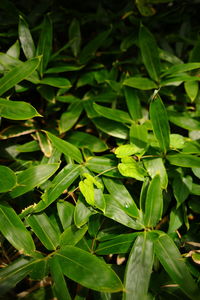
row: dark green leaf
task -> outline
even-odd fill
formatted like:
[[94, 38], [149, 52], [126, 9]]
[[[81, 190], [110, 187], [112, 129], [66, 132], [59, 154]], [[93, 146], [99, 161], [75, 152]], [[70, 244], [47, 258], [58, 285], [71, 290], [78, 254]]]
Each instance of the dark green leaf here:
[[112, 121], [108, 119], [101, 117], [96, 117], [92, 120], [96, 127], [106, 133], [112, 136], [123, 139], [127, 139], [128, 135], [128, 128], [124, 125], [118, 122], [114, 121]]
[[[1, 269], [0, 274], [0, 295], [3, 295], [9, 292], [10, 292], [11, 289], [15, 287], [17, 283], [18, 283], [27, 276], [33, 267], [36, 261], [33, 260], [31, 261], [27, 258], [22, 257], [22, 258], [16, 260], [12, 263], [10, 264], [6, 267]], [[8, 297], [4, 296], [7, 297], [3, 299], [5, 299]]]
[[54, 146], [62, 153], [80, 163], [82, 162], [82, 156], [80, 150], [78, 148], [64, 140], [61, 140], [63, 139], [57, 137], [49, 132], [46, 132], [46, 133], [48, 137], [51, 141]]
[[161, 187], [164, 189], [166, 189], [168, 184], [168, 177], [165, 166], [163, 162], [162, 158], [146, 158], [148, 159], [144, 159], [144, 164], [147, 171], [151, 177], [152, 178], [158, 174], [160, 175]]
[[117, 292], [123, 290], [123, 286], [119, 278], [115, 273], [106, 263], [95, 256], [85, 251], [75, 247], [71, 246], [66, 246], [56, 253], [56, 256], [59, 262], [62, 267], [62, 271], [66, 276], [82, 285], [87, 287], [98, 291], [113, 292]]
[[192, 177], [190, 176], [183, 177], [181, 176], [176, 176], [173, 182], [173, 190], [175, 198], [177, 202], [177, 208], [186, 200], [189, 195], [192, 188]]
[[59, 166], [59, 164], [55, 163], [51, 163], [53, 164], [42, 164], [37, 166], [31, 167], [26, 170], [20, 172], [17, 176], [17, 182], [18, 184], [14, 190], [10, 192], [10, 196], [13, 198], [20, 196], [45, 182], [45, 181], [55, 173]]
[[158, 82], [159, 81], [160, 73], [160, 63], [158, 49], [155, 38], [152, 34], [145, 26], [141, 25], [140, 27], [139, 36], [139, 44], [144, 64], [149, 74], [152, 79]]
[[60, 239], [60, 246], [63, 247], [65, 245], [70, 245], [75, 246], [84, 236], [88, 229], [88, 226], [86, 225], [79, 229], [74, 225], [72, 225], [65, 229], [65, 231], [61, 234]]
[[49, 15], [46, 15], [42, 24], [42, 29], [40, 35], [38, 44], [36, 52], [37, 55], [42, 55], [42, 59], [40, 63], [39, 70], [40, 74], [43, 75], [44, 71], [48, 64], [50, 57], [52, 49], [52, 37], [52, 23], [51, 19]]
[[109, 108], [102, 106], [99, 105], [95, 103], [94, 102], [93, 106], [97, 113], [101, 115], [106, 118], [119, 122], [126, 123], [132, 123], [132, 121], [130, 117], [127, 112], [120, 110]]
[[168, 273], [175, 283], [177, 283], [183, 292], [191, 299], [196, 300], [200, 299], [200, 292], [187, 267], [178, 249], [171, 238], [166, 234], [162, 233], [158, 238], [154, 240], [154, 247], [156, 255], [165, 269], [167, 273]]
[[59, 243], [59, 235], [48, 217], [45, 213], [40, 213], [42, 214], [38, 214], [30, 215], [30, 216], [26, 218], [27, 223], [30, 225], [33, 231], [37, 236], [39, 239], [48, 250], [55, 250], [57, 247]]
[[115, 237], [108, 241], [102, 242], [100, 243], [95, 251], [95, 253], [99, 254], [100, 255], [107, 255], [114, 254], [127, 253], [129, 252], [134, 241], [138, 235], [137, 231], [136, 233], [124, 234], [120, 234], [120, 235]]
[[0, 95], [4, 94], [7, 91], [18, 83], [25, 79], [29, 76], [35, 71], [38, 66], [40, 62], [40, 57], [36, 57], [25, 62], [20, 64], [13, 68], [3, 76], [0, 80]]
[[35, 246], [32, 238], [30, 232], [29, 233], [21, 220], [14, 210], [6, 203], [2, 202], [1, 204], [0, 202], [0, 230], [7, 240], [17, 249], [28, 255], [32, 255], [35, 250]]
[[15, 173], [9, 168], [5, 166], [0, 165], [0, 193], [4, 193], [9, 191], [14, 188], [17, 182]]
[[133, 120], [137, 120], [142, 118], [141, 104], [137, 92], [134, 88], [126, 87], [125, 85], [124, 89], [127, 106], [130, 114]]
[[148, 291], [150, 278], [152, 270], [154, 254], [153, 251], [153, 243], [149, 237], [149, 235], [146, 231], [138, 236], [133, 246], [129, 256], [125, 272], [125, 283], [124, 283], [126, 291], [123, 296], [123, 300], [132, 300], [134, 294], [134, 300], [146, 299]]
[[108, 178], [104, 177], [103, 180], [104, 183], [108, 191], [113, 198], [114, 199], [118, 202], [121, 207], [122, 211], [123, 210], [129, 215], [133, 217], [138, 218], [139, 216], [139, 211], [133, 199], [124, 185], [119, 180], [115, 180]]
[[142, 90], [146, 90], [157, 89], [158, 87], [155, 82], [147, 78], [141, 77], [131, 77], [124, 80], [123, 85]]
[[69, 164], [60, 171], [54, 178], [51, 185], [49, 187], [42, 196], [42, 201], [37, 204], [34, 210], [35, 212], [39, 212], [47, 207], [59, 197], [75, 180], [79, 175], [81, 166], [79, 165], [71, 165]]
[[168, 110], [168, 113], [169, 121], [178, 126], [185, 129], [190, 130], [200, 130], [200, 122], [197, 120], [191, 117], [188, 113], [184, 113]]
[[54, 284], [53, 289], [54, 287], [55, 295], [59, 300], [71, 300], [71, 298], [65, 279], [62, 270], [62, 266], [59, 262], [57, 258], [57, 257], [53, 256], [55, 257], [51, 258], [49, 263], [50, 265], [50, 269]]
[[19, 16], [19, 27], [18, 25], [19, 38], [21, 45], [22, 48], [25, 55], [27, 59], [33, 58], [35, 55], [35, 47], [30, 30], [29, 29], [28, 25], [22, 16]]
[[143, 228], [143, 225], [138, 221], [128, 216], [121, 207], [121, 205], [110, 195], [103, 195], [105, 196], [106, 204], [105, 216], [112, 219], [117, 222], [126, 226], [133, 229], [140, 230]]
[[73, 41], [72, 42], [70, 46], [72, 50], [74, 56], [76, 57], [78, 54], [80, 49], [81, 39], [80, 25], [77, 19], [73, 19], [71, 23], [70, 22], [69, 31], [69, 40]]
[[35, 108], [28, 103], [27, 102], [19, 101], [13, 101], [0, 98], [0, 116], [8, 119], [15, 120], [24, 120], [29, 119], [35, 117], [41, 117], [41, 115], [37, 112]]
[[161, 99], [158, 94], [157, 94], [150, 104], [150, 116], [153, 128], [154, 133], [159, 143], [161, 150], [165, 153], [166, 153], [169, 147], [169, 140], [170, 130], [169, 126], [167, 113], [164, 105]]
[[67, 88], [67, 89], [71, 88], [72, 85], [71, 84], [69, 80], [65, 78], [61, 77], [46, 77], [44, 78], [37, 83], [39, 83], [45, 85], [47, 85], [59, 88]]
[[189, 71], [200, 68], [200, 63], [186, 63], [184, 64], [180, 64], [171, 66], [168, 70], [163, 73], [162, 76], [167, 76], [174, 75], [176, 73], [181, 73]]
[[64, 229], [68, 228], [71, 224], [72, 225], [74, 215], [74, 211], [75, 207], [71, 203], [62, 201], [58, 201], [60, 202], [57, 202], [57, 208], [59, 217], [61, 222]]
[[81, 114], [83, 109], [82, 103], [79, 101], [72, 103], [69, 107], [67, 111], [62, 114], [61, 117], [60, 121], [59, 128], [60, 133], [66, 132], [67, 131], [73, 127], [75, 125]]
[[181, 154], [167, 155], [167, 158], [172, 165], [183, 167], [190, 168], [200, 168], [200, 157], [199, 157], [192, 155], [188, 154], [184, 154], [180, 153]]
[[163, 209], [163, 200], [161, 187], [160, 176], [159, 174], [155, 175], [149, 185], [147, 192], [145, 207], [145, 211], [144, 220], [145, 226], [149, 227], [153, 227], [156, 226], [156, 225], [161, 218]]

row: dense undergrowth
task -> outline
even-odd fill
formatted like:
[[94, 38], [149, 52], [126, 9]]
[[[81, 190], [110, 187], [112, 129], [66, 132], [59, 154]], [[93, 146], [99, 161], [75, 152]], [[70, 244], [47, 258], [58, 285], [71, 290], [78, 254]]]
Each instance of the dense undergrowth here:
[[200, 103], [199, 80], [200, 60], [199, 17], [200, 1], [137, 0], [105, 1], [42, 1], [22, 0], [16, 1], [0, 0], [0, 114], [1, 118], [0, 139], [0, 213], [1, 251], [0, 292], [2, 299], [50, 300], [55, 297], [59, 300], [81, 299], [112, 300], [118, 299], [131, 300], [200, 299], [199, 285], [200, 271], [200, 219], [199, 186], [200, 172]]

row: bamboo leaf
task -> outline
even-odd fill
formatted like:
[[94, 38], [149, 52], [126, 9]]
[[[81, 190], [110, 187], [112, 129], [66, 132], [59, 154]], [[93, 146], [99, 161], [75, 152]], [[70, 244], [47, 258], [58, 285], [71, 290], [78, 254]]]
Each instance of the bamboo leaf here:
[[[126, 291], [123, 296], [123, 300], [133, 300], [131, 299], [137, 300], [146, 299], [148, 291], [149, 283], [152, 270], [154, 254], [153, 253], [153, 243], [150, 238], [146, 231], [138, 236], [133, 246], [129, 256], [125, 272], [125, 283], [124, 283]], [[133, 297], [134, 294], [134, 299]]]
[[17, 182], [18, 184], [15, 189], [13, 189], [10, 193], [10, 197], [15, 198], [24, 194], [30, 191], [34, 188], [40, 185], [44, 182], [55, 173], [59, 166], [59, 164], [55, 163], [51, 163], [53, 164], [42, 164], [37, 166], [31, 167], [26, 170], [20, 172], [17, 176]]
[[53, 226], [48, 217], [45, 213], [41, 213], [36, 215], [36, 214], [28, 216], [26, 219], [27, 222], [31, 227], [36, 235], [43, 244], [48, 250], [55, 250], [57, 247], [59, 243], [59, 235], [55, 228]]
[[58, 260], [57, 257], [52, 257], [54, 258], [51, 258], [49, 263], [50, 265], [50, 270], [54, 283], [53, 289], [55, 293], [55, 296], [60, 300], [70, 300], [72, 299], [69, 292], [64, 276], [62, 270], [62, 266], [60, 265]]
[[104, 183], [108, 191], [113, 198], [114, 199], [121, 205], [122, 210], [123, 210], [129, 215], [135, 218], [138, 218], [139, 216], [139, 211], [136, 205], [134, 200], [126, 188], [121, 181], [108, 178], [104, 177], [103, 180]]
[[160, 73], [160, 64], [158, 48], [154, 37], [152, 34], [145, 26], [141, 25], [140, 27], [139, 36], [139, 44], [144, 64], [149, 74], [152, 79], [158, 82], [159, 81]]
[[45, 209], [46, 208], [57, 199], [76, 179], [79, 176], [81, 167], [80, 165], [73, 165], [69, 164], [60, 171], [54, 178], [51, 184], [47, 190], [46, 190], [42, 196], [42, 200], [35, 206], [34, 210], [35, 212], [39, 212]]
[[18, 83], [30, 76], [36, 69], [38, 66], [40, 62], [41, 57], [35, 57], [35, 58], [28, 60], [25, 62], [20, 64], [13, 68], [3, 76], [0, 80], [0, 95], [4, 94], [7, 91], [13, 87]]
[[158, 258], [165, 269], [167, 273], [168, 273], [175, 283], [177, 283], [182, 291], [191, 299], [195, 300], [199, 300], [200, 298], [200, 292], [186, 265], [177, 247], [174, 243], [172, 239], [166, 234], [162, 233], [158, 238], [154, 240], [154, 245], [155, 253]]
[[19, 38], [23, 51], [27, 59], [33, 58], [35, 55], [35, 47], [30, 30], [29, 29], [28, 25], [22, 16], [19, 16], [19, 24], [18, 28]]
[[155, 82], [147, 78], [141, 77], [131, 77], [124, 80], [123, 85], [142, 90], [149, 90], [158, 88], [158, 87]]
[[158, 94], [157, 94], [153, 100], [150, 105], [150, 117], [152, 124], [154, 133], [159, 143], [161, 149], [165, 154], [169, 148], [169, 143], [170, 128], [169, 126], [167, 113], [162, 101]]
[[145, 211], [144, 220], [145, 226], [149, 227], [153, 227], [156, 226], [162, 215], [163, 205], [163, 201], [162, 192], [161, 188], [160, 175], [157, 174], [152, 180], [149, 185], [147, 192], [145, 207]]
[[29, 233], [21, 220], [14, 210], [6, 203], [1, 201], [0, 206], [0, 230], [7, 240], [17, 249], [28, 255], [32, 255], [35, 250], [35, 246], [32, 238], [30, 232]]
[[33, 106], [26, 102], [20, 101], [13, 101], [0, 98], [0, 116], [6, 118], [6, 119], [17, 120], [26, 120], [35, 117], [41, 117], [41, 116], [36, 110]]
[[81, 153], [79, 149], [73, 145], [57, 137], [49, 132], [46, 132], [46, 133], [48, 137], [51, 141], [54, 146], [62, 153], [68, 156], [73, 159], [79, 163], [83, 162], [82, 161], [82, 157]]
[[65, 246], [56, 253], [56, 257], [62, 267], [62, 271], [66, 276], [84, 286], [90, 288], [94, 290], [108, 292], [117, 292], [123, 290], [123, 286], [119, 278], [115, 273], [106, 263], [95, 256], [85, 251], [75, 247], [71, 246]]
[[5, 166], [0, 165], [0, 193], [4, 193], [9, 191], [14, 188], [17, 182], [15, 173], [9, 168]]
[[39, 68], [40, 75], [42, 76], [48, 64], [50, 57], [52, 49], [52, 31], [53, 31], [51, 18], [50, 17], [49, 15], [46, 15], [43, 22], [42, 26], [42, 30], [40, 35], [38, 44], [36, 52], [36, 55], [42, 55], [42, 57]]
[[167, 158], [172, 165], [183, 167], [190, 168], [200, 168], [200, 157], [199, 157], [189, 154], [179, 153], [181, 154], [177, 154], [167, 155]]

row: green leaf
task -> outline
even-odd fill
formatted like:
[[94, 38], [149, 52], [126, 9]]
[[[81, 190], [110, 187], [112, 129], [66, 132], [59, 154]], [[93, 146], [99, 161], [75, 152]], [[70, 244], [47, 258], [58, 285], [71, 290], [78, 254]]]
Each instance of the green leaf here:
[[185, 90], [187, 94], [191, 101], [192, 102], [194, 101], [197, 96], [199, 89], [199, 83], [196, 81], [187, 81], [189, 82], [185, 82], [184, 85]]
[[102, 46], [107, 38], [110, 34], [111, 33], [111, 29], [108, 30], [104, 31], [103, 31], [99, 34], [92, 40], [88, 42], [81, 52], [79, 58], [79, 60], [81, 64], [85, 64], [89, 62], [94, 56], [95, 55], [97, 50]]
[[23, 153], [30, 152], [34, 152], [39, 150], [40, 152], [40, 148], [38, 142], [34, 140], [35, 141], [31, 141], [26, 143], [22, 145], [18, 145], [16, 148], [16, 150]]
[[89, 170], [95, 172], [95, 173], [99, 173], [103, 172], [105, 176], [116, 177], [118, 178], [121, 177], [120, 173], [119, 173], [117, 168], [117, 164], [116, 160], [112, 159], [112, 157], [100, 156], [102, 157], [97, 157], [93, 156], [95, 157], [90, 157], [87, 161], [85, 165]]
[[28, 25], [22, 16], [19, 16], [19, 24], [18, 28], [19, 38], [21, 45], [22, 48], [25, 55], [27, 59], [33, 58], [35, 55], [35, 47], [30, 30], [29, 29]]
[[200, 122], [197, 120], [193, 118], [187, 113], [183, 113], [175, 111], [168, 110], [167, 112], [168, 116], [170, 122], [182, 128], [189, 130], [200, 130]]
[[158, 94], [157, 94], [150, 104], [150, 117], [152, 124], [154, 133], [159, 143], [161, 149], [165, 154], [169, 148], [169, 142], [170, 128], [169, 126], [167, 113], [164, 105], [161, 99]]
[[15, 173], [9, 168], [5, 166], [1, 165], [0, 166], [0, 193], [4, 193], [9, 191], [15, 187], [17, 182]]
[[25, 254], [29, 255], [33, 255], [33, 253], [35, 250], [35, 246], [32, 238], [30, 232], [29, 233], [21, 220], [14, 210], [6, 203], [1, 201], [0, 206], [0, 230], [5, 238], [17, 249]]
[[90, 151], [95, 152], [102, 152], [108, 149], [108, 148], [105, 142], [99, 138], [90, 134], [83, 132], [77, 131], [75, 131], [67, 135], [67, 140], [74, 145], [79, 148], [88, 148]]
[[47, 138], [46, 134], [42, 133], [44, 132], [38, 131], [37, 130], [36, 134], [39, 144], [41, 150], [44, 154], [48, 158], [52, 156], [53, 151], [52, 146], [50, 142]]
[[127, 86], [125, 86], [124, 89], [125, 97], [128, 109], [131, 116], [133, 120], [137, 120], [142, 118], [142, 113], [140, 100], [138, 96], [137, 91], [133, 88], [131, 88]]
[[135, 161], [132, 157], [126, 157], [122, 158], [122, 163], [119, 163], [118, 165], [118, 169], [120, 173], [124, 176], [134, 178], [140, 181], [144, 181], [146, 175], [146, 171], [145, 170], [141, 165], [140, 163]]
[[72, 225], [74, 215], [74, 211], [75, 207], [71, 203], [62, 201], [58, 201], [57, 204], [58, 215], [60, 219], [62, 225], [64, 230], [65, 229], [67, 228], [71, 225]]
[[40, 63], [39, 70], [41, 76], [42, 76], [48, 64], [50, 57], [52, 49], [52, 32], [53, 28], [52, 27], [52, 23], [51, 19], [49, 15], [46, 15], [42, 24], [42, 29], [40, 35], [38, 44], [36, 52], [36, 55], [42, 55], [42, 59]]
[[41, 213], [36, 215], [36, 214], [28, 216], [26, 219], [27, 222], [31, 227], [33, 231], [45, 247], [49, 250], [55, 250], [57, 247], [59, 243], [59, 235], [48, 217], [45, 213]]
[[111, 136], [112, 136], [123, 139], [127, 139], [128, 135], [128, 128], [124, 125], [118, 122], [114, 121], [112, 121], [108, 119], [101, 117], [97, 117], [93, 119], [92, 120], [92, 121], [98, 129], [102, 130], [102, 131]]
[[116, 274], [106, 263], [95, 256], [85, 251], [75, 247], [71, 246], [66, 246], [56, 253], [56, 256], [62, 268], [63, 273], [68, 277], [73, 280], [86, 287], [94, 290], [108, 292], [117, 292], [123, 290], [123, 286], [119, 278]]
[[15, 287], [17, 283], [18, 283], [26, 277], [29, 273], [33, 267], [36, 262], [36, 261], [23, 257], [21, 257], [10, 264], [6, 267], [2, 268], [0, 271], [0, 295], [3, 295], [11, 291], [11, 289]]
[[76, 102], [71, 104], [68, 108], [68, 110], [61, 115], [59, 127], [59, 132], [62, 133], [67, 131], [73, 127], [75, 125], [79, 118], [82, 112], [83, 108], [81, 101], [76, 101]]
[[23, 63], [21, 63], [15, 67], [13, 68], [3, 76], [0, 80], [0, 95], [4, 94], [7, 91], [13, 87], [18, 83], [30, 76], [36, 69], [38, 66], [40, 62], [40, 57], [36, 57], [34, 58], [29, 60]]
[[172, 209], [170, 213], [170, 218], [168, 230], [168, 234], [175, 232], [182, 226], [183, 222], [183, 215], [181, 207], [177, 208], [179, 209], [173, 208]]
[[89, 221], [89, 217], [94, 214], [97, 213], [89, 207], [87, 207], [82, 198], [83, 197], [79, 197], [79, 198], [76, 204], [74, 214], [74, 221], [75, 225], [79, 228], [85, 224]]
[[[62, 65], [50, 68], [45, 71], [45, 74], [60, 73], [75, 71], [81, 70], [84, 66], [85, 65], [69, 65], [63, 64], [65, 65]], [[63, 97], [65, 97], [64, 95]], [[66, 96], [67, 98], [67, 95]]]
[[139, 217], [139, 211], [136, 205], [134, 200], [126, 188], [121, 181], [108, 178], [104, 177], [103, 180], [104, 183], [108, 191], [114, 200], [116, 200], [121, 207], [121, 209], [127, 213], [130, 216], [137, 218]]
[[192, 177], [190, 176], [183, 177], [181, 176], [176, 176], [173, 182], [173, 191], [175, 198], [177, 202], [177, 208], [187, 199], [191, 191], [192, 187]]
[[130, 143], [134, 145], [138, 148], [138, 156], [142, 156], [145, 153], [148, 146], [148, 132], [146, 127], [145, 124], [140, 125], [138, 124], [134, 124], [134, 122], [131, 126], [130, 131]]
[[41, 116], [36, 110], [33, 106], [26, 102], [20, 101], [13, 101], [0, 98], [0, 116], [6, 118], [6, 119], [17, 120], [26, 120], [35, 117], [41, 117]]
[[17, 174], [17, 181], [18, 185], [10, 192], [10, 197], [15, 198], [24, 194], [30, 191], [34, 188], [42, 184], [43, 183], [50, 177], [55, 173], [59, 166], [59, 164], [55, 163], [51, 163], [53, 164], [43, 164], [36, 166], [31, 167], [26, 170], [22, 171]]
[[37, 83], [39, 83], [39, 84], [51, 86], [59, 88], [66, 88], [68, 89], [72, 87], [71, 83], [68, 79], [61, 77], [45, 77]]
[[183, 167], [190, 168], [200, 168], [200, 157], [199, 157], [192, 155], [188, 154], [184, 154], [180, 153], [181, 154], [177, 154], [167, 155], [167, 158], [172, 165]]
[[[100, 182], [99, 182], [93, 177], [88, 173], [84, 173], [86, 174], [82, 174], [87, 178], [80, 182], [79, 183], [79, 188], [81, 192], [84, 196], [87, 203], [90, 205], [98, 208], [104, 212], [105, 210], [105, 202], [102, 189], [103, 189], [103, 187]], [[94, 189], [94, 185], [98, 188], [96, 189], [95, 187]]]
[[62, 271], [62, 267], [57, 258], [55, 256], [51, 258], [49, 262], [51, 275], [53, 279], [54, 284], [53, 287], [55, 294], [56, 298], [57, 298], [60, 300], [70, 300], [72, 299], [69, 292], [64, 276]]
[[150, 238], [148, 233], [144, 232], [139, 235], [135, 241], [129, 256], [125, 272], [125, 283], [124, 283], [126, 291], [123, 296], [123, 300], [132, 300], [134, 294], [134, 300], [146, 299], [148, 291], [150, 278], [152, 271], [153, 261], [154, 257], [153, 248], [153, 243]]
[[150, 77], [154, 80], [158, 82], [159, 81], [160, 73], [160, 64], [158, 48], [154, 37], [152, 34], [145, 26], [141, 25], [140, 27], [139, 36], [139, 44], [143, 61], [146, 68], [148, 72]]
[[127, 112], [125, 112], [121, 110], [109, 108], [103, 106], [97, 105], [99, 104], [94, 103], [93, 106], [96, 112], [104, 117], [109, 119], [112, 120], [119, 122], [126, 123], [132, 123], [132, 121], [130, 117]]
[[74, 18], [70, 24], [68, 33], [69, 37], [69, 40], [73, 42], [70, 45], [71, 48], [74, 56], [77, 57], [78, 54], [80, 50], [81, 40], [81, 38], [80, 25], [78, 20]]
[[57, 137], [49, 132], [46, 131], [46, 133], [48, 137], [51, 141], [54, 146], [62, 153], [79, 163], [83, 162], [82, 157], [80, 150], [78, 148], [71, 144], [66, 141], [62, 140], [62, 139]]
[[140, 150], [142, 150], [135, 145], [133, 144], [127, 144], [125, 145], [120, 145], [120, 146], [116, 148], [115, 153], [116, 157], [121, 158], [129, 156], [132, 156], [134, 154], [138, 155], [136, 154], [140, 153]]
[[20, 55], [20, 45], [18, 40], [7, 50], [6, 54], [8, 54], [10, 56], [18, 59]]
[[157, 174], [152, 180], [149, 185], [147, 192], [145, 207], [144, 224], [148, 227], [155, 227], [161, 218], [163, 209], [163, 200], [161, 187], [160, 176]]
[[75, 246], [84, 236], [88, 229], [88, 226], [86, 225], [85, 224], [82, 228], [78, 229], [77, 228], [75, 225], [72, 225], [65, 229], [65, 230], [60, 236], [60, 246], [63, 247], [65, 245], [70, 245]]
[[170, 148], [175, 149], [181, 149], [183, 148], [185, 143], [185, 139], [182, 135], [176, 134], [170, 134]]
[[126, 79], [125, 79], [123, 83], [123, 85], [142, 90], [146, 90], [157, 89], [158, 87], [155, 82], [147, 78], [141, 77], [130, 77]]
[[178, 249], [171, 238], [166, 234], [162, 233], [158, 238], [154, 240], [154, 247], [155, 253], [161, 263], [166, 271], [170, 276], [173, 279], [174, 283], [178, 284], [181, 290], [191, 299], [196, 300], [200, 299], [200, 292], [186, 265]]
[[147, 171], [151, 177], [152, 178], [153, 178], [158, 174], [160, 175], [161, 187], [164, 189], [166, 189], [168, 184], [168, 177], [165, 166], [163, 162], [162, 158], [148, 158], [143, 160], [145, 167], [147, 170]]
[[166, 76], [170, 76], [175, 74], [177, 73], [181, 73], [189, 71], [200, 68], [200, 63], [186, 63], [184, 64], [180, 64], [171, 66], [169, 69], [162, 74], [162, 77]]
[[122, 234], [121, 234], [115, 237], [110, 240], [104, 242], [100, 242], [100, 243], [95, 251], [98, 255], [107, 255], [114, 254], [127, 253], [129, 252], [134, 241], [138, 235], [138, 232], [134, 232], [136, 233]]
[[35, 212], [39, 212], [47, 207], [57, 199], [58, 199], [61, 194], [74, 182], [79, 175], [80, 173], [81, 166], [79, 165], [73, 165], [69, 164], [63, 168], [54, 178], [51, 184], [47, 189], [42, 196], [42, 201], [41, 201], [36, 205], [34, 210]]
[[106, 201], [106, 205], [105, 216], [109, 218], [114, 220], [114, 221], [124, 225], [128, 227], [136, 230], [140, 230], [143, 229], [143, 225], [138, 221], [133, 219], [134, 218], [129, 217], [127, 213], [125, 213], [120, 204], [110, 195], [104, 195]]

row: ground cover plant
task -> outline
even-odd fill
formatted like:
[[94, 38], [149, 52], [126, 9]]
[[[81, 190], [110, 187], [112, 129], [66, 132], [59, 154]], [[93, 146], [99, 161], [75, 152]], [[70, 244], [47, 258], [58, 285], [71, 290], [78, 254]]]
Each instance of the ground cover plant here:
[[200, 299], [199, 281], [200, 277], [200, 202], [200, 156], [200, 94], [199, 90], [200, 50], [198, 12], [200, 1], [137, 0], [107, 1], [39, 1], [14, 1], [2, 0], [0, 4], [0, 115], [1, 119], [0, 138], [0, 212], [1, 250], [0, 299], [55, 299], [62, 300], [79, 299], [112, 300], [118, 299], [131, 300]]

